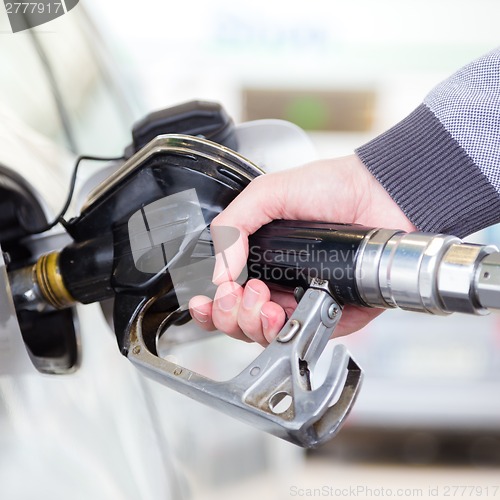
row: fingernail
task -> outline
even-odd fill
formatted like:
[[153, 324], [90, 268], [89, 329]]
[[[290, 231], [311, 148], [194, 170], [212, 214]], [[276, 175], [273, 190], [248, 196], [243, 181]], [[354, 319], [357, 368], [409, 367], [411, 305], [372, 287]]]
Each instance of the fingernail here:
[[247, 309], [252, 309], [257, 303], [260, 295], [261, 294], [249, 286], [247, 285], [245, 288], [243, 296], [243, 307]]
[[264, 330], [267, 330], [269, 326], [269, 318], [266, 314], [261, 311], [261, 316], [262, 326]]
[[208, 320], [209, 319], [208, 314], [205, 313], [195, 308], [192, 309], [192, 314], [195, 320], [196, 320], [201, 323], [206, 323]]
[[228, 293], [219, 298], [218, 301], [219, 308], [223, 311], [227, 312], [234, 308], [236, 304], [238, 296], [233, 293]]

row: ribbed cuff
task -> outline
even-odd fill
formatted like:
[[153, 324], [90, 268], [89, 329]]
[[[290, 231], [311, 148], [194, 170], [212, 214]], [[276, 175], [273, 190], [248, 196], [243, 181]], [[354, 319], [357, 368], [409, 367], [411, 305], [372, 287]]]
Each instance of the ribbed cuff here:
[[356, 153], [365, 165], [384, 187], [416, 227], [423, 231], [453, 234], [460, 238], [500, 221], [500, 196], [479, 168], [449, 133], [426, 105], [422, 104], [401, 122], [373, 140], [357, 149]]

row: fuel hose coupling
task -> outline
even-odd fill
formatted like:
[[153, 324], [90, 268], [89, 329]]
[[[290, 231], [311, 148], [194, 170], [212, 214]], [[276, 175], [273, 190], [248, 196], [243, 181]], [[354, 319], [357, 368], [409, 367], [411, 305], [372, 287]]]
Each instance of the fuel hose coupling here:
[[419, 311], [442, 315], [454, 312], [474, 314], [485, 314], [489, 309], [500, 309], [500, 280], [496, 279], [499, 267], [498, 250], [495, 246], [466, 243], [456, 237], [442, 234], [412, 233], [383, 229], [374, 229], [364, 237], [356, 260], [355, 273], [356, 285], [361, 298], [366, 305], [381, 308], [390, 308], [397, 307], [407, 310]]

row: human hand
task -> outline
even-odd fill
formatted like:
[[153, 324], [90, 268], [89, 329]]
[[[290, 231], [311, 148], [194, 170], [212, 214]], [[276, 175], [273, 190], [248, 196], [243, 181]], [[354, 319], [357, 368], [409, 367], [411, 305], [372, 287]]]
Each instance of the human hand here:
[[[296, 305], [293, 295], [281, 292], [271, 292], [265, 283], [253, 278], [243, 287], [234, 282], [232, 277], [237, 277], [245, 266], [248, 256], [248, 237], [265, 224], [277, 219], [356, 223], [371, 227], [382, 227], [412, 231], [416, 229], [392, 198], [366, 168], [355, 154], [342, 158], [318, 161], [293, 169], [256, 177], [226, 209], [213, 220], [211, 227], [216, 249], [217, 247], [217, 227], [234, 227], [240, 231], [240, 242], [225, 251], [226, 265], [218, 259], [215, 267], [214, 280], [218, 287], [213, 301], [207, 297], [197, 296], [192, 298], [189, 305], [191, 314], [195, 322], [205, 330], [220, 330], [235, 338], [257, 342], [264, 345], [273, 340], [285, 322], [286, 314], [291, 315]], [[379, 314], [381, 310], [351, 306], [346, 306], [336, 331], [337, 336], [348, 334], [361, 328]]]

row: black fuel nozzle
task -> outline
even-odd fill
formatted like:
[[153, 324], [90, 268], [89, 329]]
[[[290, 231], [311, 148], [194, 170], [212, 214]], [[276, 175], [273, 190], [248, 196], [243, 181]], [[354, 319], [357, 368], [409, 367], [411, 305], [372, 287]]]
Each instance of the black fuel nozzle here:
[[[233, 151], [205, 139], [182, 135], [164, 135], [156, 138], [134, 155], [90, 195], [79, 216], [68, 222], [67, 229], [74, 242], [49, 259], [43, 257], [33, 269], [39, 293], [33, 295], [44, 299], [53, 307], [65, 307], [74, 301], [84, 303], [115, 299], [115, 330], [121, 350], [128, 351], [127, 336], [131, 322], [143, 305], [154, 296], [161, 297], [162, 312], [171, 313], [187, 305], [178, 298], [182, 288], [183, 298], [197, 294], [196, 284], [200, 274], [199, 264], [214, 257], [210, 233], [207, 229], [211, 222], [253, 179], [262, 174], [260, 169]], [[385, 308], [393, 307], [442, 314], [455, 311], [477, 313], [495, 307], [498, 287], [491, 277], [496, 276], [498, 250], [491, 246], [465, 244], [453, 236], [410, 233], [396, 230], [374, 229], [352, 224], [291, 221], [275, 221], [265, 226], [250, 237], [248, 276], [259, 278], [272, 286], [292, 291], [297, 287], [305, 289], [313, 279], [327, 281], [333, 296], [338, 303]], [[185, 274], [174, 276], [172, 271], [180, 263]], [[205, 282], [210, 282], [211, 275], [208, 267], [203, 267]], [[19, 308], [28, 303], [20, 293]], [[459, 274], [461, 278], [459, 290], [455, 278]]]

